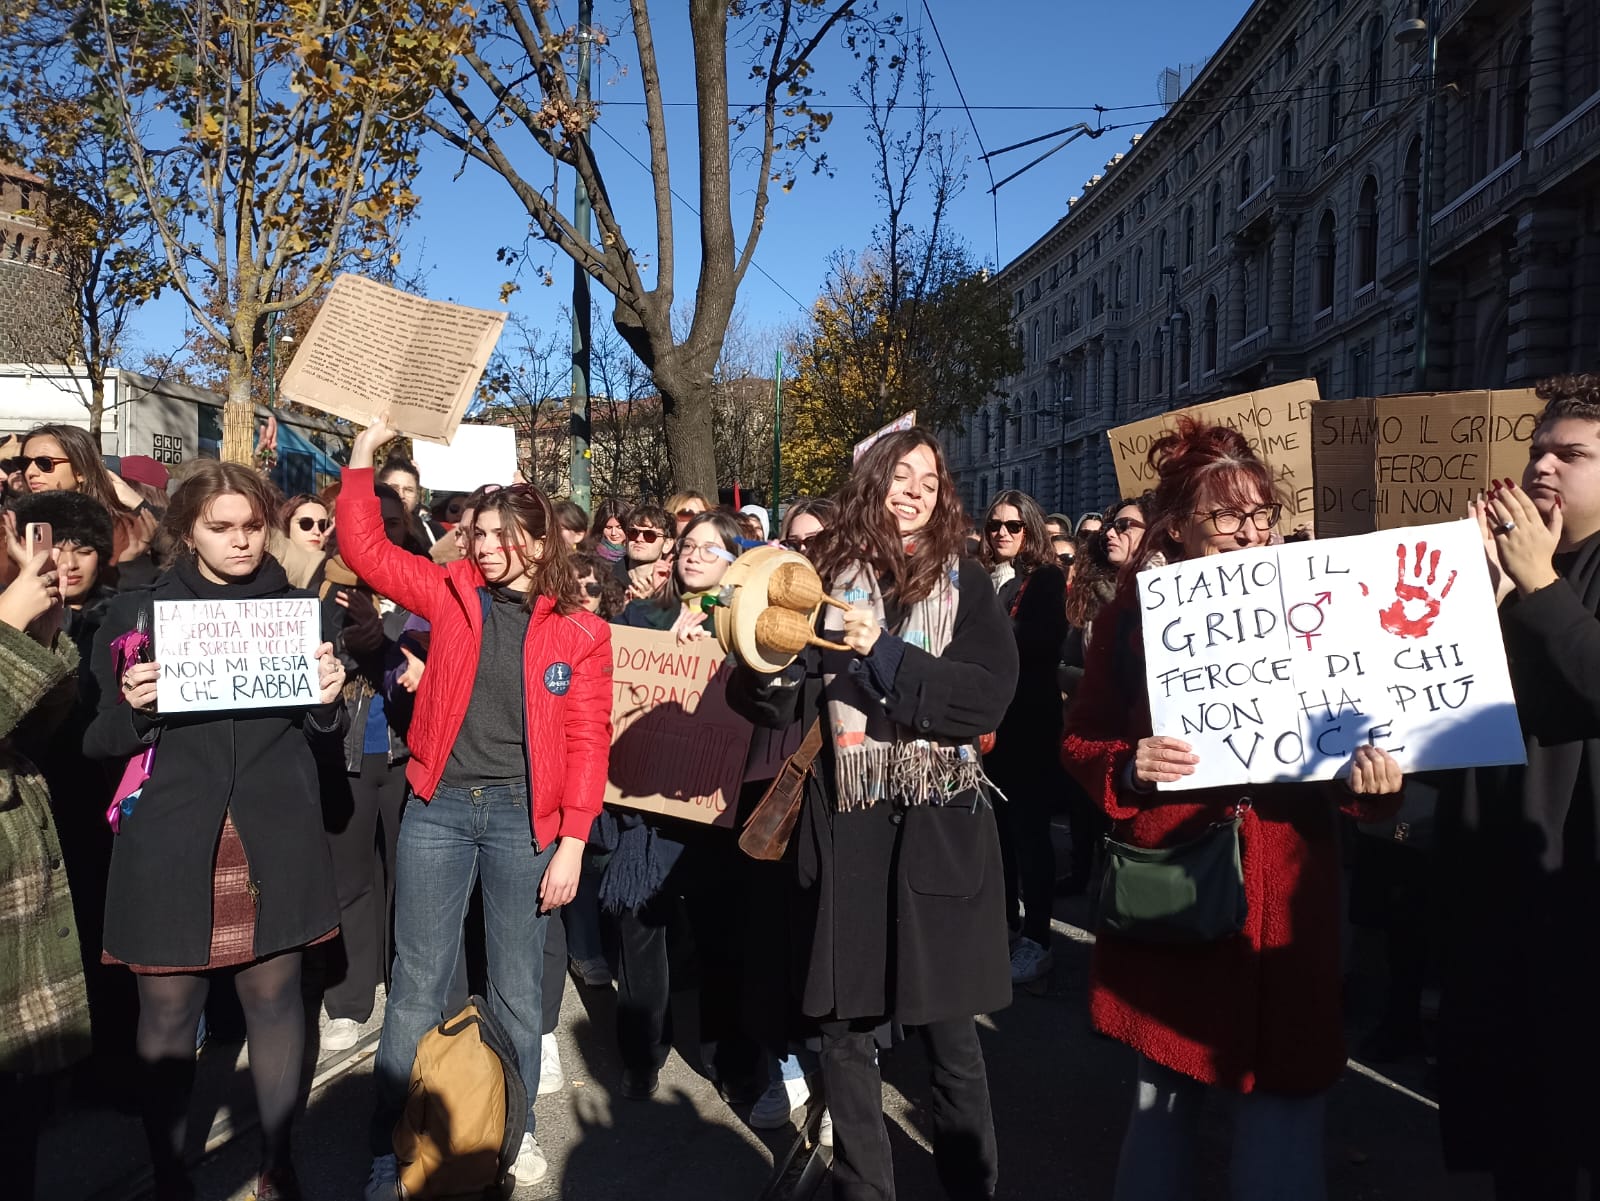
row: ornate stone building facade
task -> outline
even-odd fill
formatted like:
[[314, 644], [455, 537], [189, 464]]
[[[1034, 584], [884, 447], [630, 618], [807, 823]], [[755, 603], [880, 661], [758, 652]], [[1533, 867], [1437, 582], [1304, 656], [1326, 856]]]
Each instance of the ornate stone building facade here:
[[52, 249], [40, 213], [48, 201], [45, 180], [0, 161], [0, 363], [57, 364], [78, 347], [70, 281], [57, 252]]
[[1594, 0], [1436, 0], [1439, 41], [1430, 214], [1421, 213], [1427, 43], [1396, 40], [1397, 27], [1424, 7], [1401, 0], [1257, 0], [1172, 109], [1088, 182], [1059, 222], [995, 278], [1011, 296], [1026, 367], [952, 439], [951, 460], [968, 509], [978, 514], [1001, 488], [1024, 488], [1049, 508], [1078, 513], [1117, 496], [1105, 430], [1176, 407], [1309, 375], [1329, 397], [1411, 392], [1416, 368], [1419, 235], [1424, 218], [1430, 225], [1426, 390], [1516, 386], [1559, 371], [1600, 366], [1600, 5]]

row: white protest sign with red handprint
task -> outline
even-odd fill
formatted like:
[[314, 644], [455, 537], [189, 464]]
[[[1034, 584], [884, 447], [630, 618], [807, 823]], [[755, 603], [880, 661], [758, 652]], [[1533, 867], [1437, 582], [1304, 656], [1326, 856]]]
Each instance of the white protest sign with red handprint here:
[[1195, 774], [1162, 788], [1185, 789], [1244, 783], [1332, 778], [1344, 772], [1357, 745], [1374, 745], [1391, 752], [1406, 772], [1523, 762], [1525, 755], [1479, 530], [1470, 520], [1320, 541], [1296, 543], [1210, 556], [1140, 573], [1139, 586], [1153, 733], [1188, 741], [1200, 759]]

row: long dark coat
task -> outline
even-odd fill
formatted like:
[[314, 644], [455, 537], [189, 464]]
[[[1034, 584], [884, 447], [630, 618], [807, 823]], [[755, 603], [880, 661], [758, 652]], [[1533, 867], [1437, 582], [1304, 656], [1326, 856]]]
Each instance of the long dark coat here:
[[112, 604], [95, 640], [92, 666], [100, 696], [99, 709], [83, 740], [86, 756], [122, 762], [156, 742], [152, 775], [114, 842], [106, 908], [105, 949], [122, 962], [157, 967], [202, 965], [209, 959], [214, 853], [225, 815], [231, 811], [258, 891], [254, 952], [259, 958], [307, 944], [338, 926], [339, 910], [322, 820], [313, 748], [339, 762], [345, 715], [342, 704], [291, 709], [263, 709], [180, 714], [153, 720], [123, 704], [110, 648], [111, 641], [134, 626], [140, 609], [148, 612], [154, 600], [229, 599], [309, 595], [291, 588], [281, 566], [269, 556], [251, 581], [227, 585], [210, 584], [184, 559], [148, 590], [121, 594]]
[[1600, 534], [1555, 560], [1562, 580], [1521, 599], [1514, 594], [1501, 605], [1500, 619], [1528, 761], [1526, 767], [1485, 768], [1457, 774], [1440, 796], [1437, 846], [1442, 958], [1440, 1073], [1442, 1130], [1447, 1161], [1455, 1170], [1490, 1170], [1532, 1161], [1600, 1170], [1595, 1133], [1600, 1130], [1600, 1026], [1594, 1014], [1600, 994], [1600, 962], [1593, 949], [1600, 912]]
[[[789, 851], [801, 893], [799, 950], [804, 958], [802, 1011], [813, 1018], [892, 1018], [911, 1025], [990, 1012], [1010, 1004], [1011, 992], [1000, 851], [992, 808], [974, 793], [962, 794], [941, 806], [880, 804], [846, 813], [838, 812], [831, 740], [824, 738]], [[973, 739], [996, 728], [1016, 687], [1016, 644], [987, 575], [976, 562], [963, 560], [953, 639], [938, 658], [908, 646], [884, 709], [898, 725], [929, 737]], [[737, 711], [769, 729], [827, 717], [823, 697], [823, 660], [840, 654], [809, 649], [783, 674], [768, 677], [742, 667], [730, 677], [728, 700]], [[886, 613], [892, 631], [897, 613]]]

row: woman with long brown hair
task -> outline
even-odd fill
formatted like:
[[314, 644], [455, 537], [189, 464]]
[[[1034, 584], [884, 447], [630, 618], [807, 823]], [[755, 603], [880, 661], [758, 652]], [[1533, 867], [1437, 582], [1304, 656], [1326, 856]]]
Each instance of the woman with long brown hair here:
[[1008, 924], [1015, 937], [1010, 958], [1013, 984], [1028, 984], [1048, 976], [1053, 967], [1050, 920], [1054, 894], [1055, 861], [1050, 833], [1051, 808], [1064, 787], [1059, 760], [1061, 706], [1056, 673], [1066, 632], [1064, 573], [1058, 563], [1042, 509], [1031, 496], [1009, 489], [992, 499], [983, 527], [984, 545], [982, 561], [988, 566], [1001, 606], [1009, 616], [1018, 651], [1019, 667], [1016, 690], [996, 733], [995, 745], [985, 761], [1001, 795], [996, 803], [1005, 869]]
[[1001, 1009], [1011, 1001], [1000, 849], [977, 741], [999, 723], [1016, 684], [1016, 646], [983, 567], [961, 556], [966, 520], [938, 443], [927, 430], [913, 429], [882, 438], [864, 455], [838, 497], [838, 512], [815, 544], [814, 560], [827, 590], [854, 607], [847, 612], [824, 608], [823, 634], [849, 650], [809, 649], [776, 676], [741, 667], [730, 680], [729, 700], [755, 722], [773, 728], [819, 723], [823, 736], [789, 852], [814, 923], [800, 1007], [822, 1027], [822, 1074], [834, 1128], [836, 1195], [843, 1201], [866, 1201], [895, 1195], [873, 1030], [887, 1019], [917, 1027], [932, 1067], [934, 1156], [944, 1189], [958, 1201], [993, 1197], [998, 1167], [985, 1069], [973, 1015]]
[[1372, 821], [1393, 813], [1402, 783], [1395, 758], [1373, 745], [1357, 748], [1345, 779], [1161, 792], [1156, 787], [1192, 774], [1198, 759], [1187, 741], [1152, 729], [1135, 573], [1147, 565], [1266, 546], [1282, 509], [1272, 474], [1238, 431], [1184, 419], [1149, 448], [1158, 486], [1143, 510], [1149, 527], [1121, 573], [1117, 595], [1096, 620], [1084, 679], [1067, 714], [1064, 762], [1109, 816], [1117, 841], [1152, 850], [1192, 843], [1223, 823], [1237, 821], [1246, 909], [1242, 930], [1206, 939], [1136, 939], [1102, 928], [1094, 948], [1089, 1009], [1095, 1029], [1137, 1051], [1137, 1090], [1118, 1169], [1116, 1201], [1164, 1201], [1192, 1195], [1197, 1118], [1209, 1092], [1236, 1094], [1232, 1196], [1315, 1200], [1327, 1195], [1322, 1169], [1324, 1095], [1345, 1067], [1341, 1014], [1339, 813]]
[[410, 791], [396, 852], [395, 955], [376, 1069], [378, 1102], [371, 1132], [374, 1158], [365, 1196], [396, 1199], [401, 1189], [390, 1133], [402, 1109], [418, 1040], [440, 1018], [463, 945], [465, 914], [475, 880], [483, 884], [490, 1011], [514, 1044], [530, 1104], [511, 1177], [521, 1186], [542, 1178], [548, 1166], [534, 1136], [533, 1098], [537, 1095], [541, 1064], [543, 947], [549, 914], [574, 899], [582, 852], [604, 791], [610, 741], [611, 659], [609, 627], [583, 609], [552, 504], [538, 489], [524, 483], [482, 494], [476, 501], [465, 558], [440, 566], [389, 541], [373, 483], [373, 453], [394, 435], [382, 416], [355, 439], [337, 503], [337, 531], [342, 558], [362, 581], [431, 624], [429, 650], [408, 730]]
[[35, 427], [24, 436], [20, 460], [27, 487], [32, 492], [55, 490], [83, 492], [105, 506], [114, 521], [113, 556], [110, 566], [136, 557], [146, 550], [157, 529], [158, 519], [146, 500], [104, 466], [96, 439], [84, 429], [62, 424], [44, 424]]
[[338, 702], [345, 671], [327, 642], [318, 647], [320, 693], [311, 706], [165, 713], [157, 706], [158, 647], [117, 653], [138, 630], [149, 630], [155, 601], [228, 601], [300, 596], [265, 547], [279, 497], [259, 474], [243, 466], [201, 460], [175, 494], [165, 520], [180, 555], [152, 589], [123, 593], [110, 607], [94, 644], [93, 670], [101, 699], [83, 743], [86, 756], [124, 763], [154, 746], [149, 778], [118, 824], [108, 880], [104, 943], [107, 960], [129, 965], [137, 976], [139, 1003], [136, 1050], [141, 1073], [139, 1096], [160, 1201], [188, 1201], [194, 1194], [183, 1163], [197, 1026], [215, 973], [230, 969], [244, 1011], [263, 1145], [257, 1198], [294, 1201], [300, 1196], [289, 1154], [289, 1130], [297, 1106], [306, 1021], [300, 989], [302, 949], [333, 937], [340, 914], [319, 814], [314, 750], [336, 754], [345, 714]]

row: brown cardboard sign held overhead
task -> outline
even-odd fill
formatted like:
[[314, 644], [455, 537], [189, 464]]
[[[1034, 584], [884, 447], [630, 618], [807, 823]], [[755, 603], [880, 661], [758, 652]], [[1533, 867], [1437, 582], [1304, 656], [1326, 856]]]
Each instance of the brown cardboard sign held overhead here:
[[1537, 417], [1543, 405], [1531, 389], [1395, 395], [1386, 397], [1320, 401], [1313, 406], [1312, 445], [1316, 486], [1316, 519], [1319, 536], [1330, 537], [1432, 523], [1469, 516], [1468, 504], [1494, 478], [1520, 479]]
[[1224, 425], [1242, 432], [1258, 456], [1271, 468], [1286, 501], [1279, 528], [1286, 533], [1312, 523], [1314, 506], [1311, 443], [1311, 406], [1320, 396], [1315, 379], [1304, 379], [1250, 393], [1241, 394], [1166, 413], [1107, 431], [1121, 494], [1136, 495], [1155, 486], [1155, 473], [1148, 460], [1149, 448], [1159, 436], [1176, 428], [1179, 417], [1188, 416], [1207, 423]]

